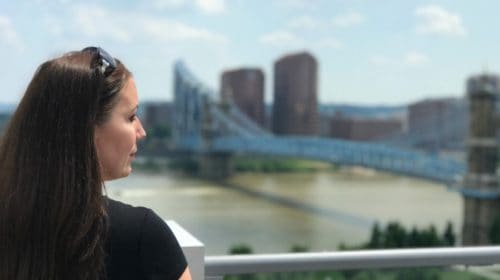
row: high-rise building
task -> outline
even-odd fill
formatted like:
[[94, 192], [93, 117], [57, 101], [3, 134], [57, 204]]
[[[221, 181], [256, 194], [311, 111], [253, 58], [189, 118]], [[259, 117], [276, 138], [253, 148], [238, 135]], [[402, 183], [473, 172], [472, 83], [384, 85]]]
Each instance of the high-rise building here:
[[496, 108], [495, 104], [499, 97], [500, 91], [500, 77], [485, 74], [472, 77], [467, 81], [467, 93], [469, 101], [470, 114], [467, 161], [467, 173], [464, 179], [464, 216], [462, 241], [464, 245], [470, 245], [491, 244], [491, 231], [495, 222], [500, 216], [500, 202], [499, 198], [500, 190], [499, 180], [496, 174], [498, 158], [498, 144], [496, 140]]
[[412, 138], [416, 147], [430, 150], [451, 149], [463, 149], [464, 142], [468, 131], [467, 126], [469, 113], [467, 110], [467, 103], [465, 98], [453, 98], [445, 98], [427, 99], [413, 103], [408, 106], [408, 131]]
[[139, 113], [142, 119], [141, 120], [145, 128], [156, 126], [168, 126], [168, 127], [172, 126], [173, 118], [173, 104], [170, 102], [145, 102], [141, 105]]
[[318, 67], [316, 59], [310, 54], [306, 52], [288, 55], [279, 59], [274, 65], [274, 92], [273, 115], [273, 132], [277, 134], [304, 135], [317, 135], [319, 131], [319, 117], [317, 109], [317, 77]]
[[264, 91], [264, 74], [260, 69], [250, 68], [243, 68], [234, 70], [226, 71], [222, 74], [221, 81], [221, 90], [220, 92], [222, 100], [230, 100], [243, 112], [251, 119], [260, 125], [264, 127], [265, 125]]

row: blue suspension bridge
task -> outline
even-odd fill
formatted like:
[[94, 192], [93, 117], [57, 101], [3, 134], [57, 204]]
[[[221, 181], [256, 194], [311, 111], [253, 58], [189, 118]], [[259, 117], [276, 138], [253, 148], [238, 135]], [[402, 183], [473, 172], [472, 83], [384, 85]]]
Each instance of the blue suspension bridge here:
[[225, 155], [238, 154], [276, 156], [301, 158], [322, 161], [341, 165], [360, 166], [383, 171], [435, 181], [448, 185], [456, 185], [465, 173], [466, 167], [464, 163], [452, 159], [401, 148], [383, 143], [367, 143], [328, 138], [289, 136], [275, 136], [257, 125], [229, 101], [218, 102], [216, 93], [196, 78], [182, 62], [177, 62], [174, 67], [174, 103], [176, 112], [173, 132], [175, 148], [180, 151], [204, 155]]

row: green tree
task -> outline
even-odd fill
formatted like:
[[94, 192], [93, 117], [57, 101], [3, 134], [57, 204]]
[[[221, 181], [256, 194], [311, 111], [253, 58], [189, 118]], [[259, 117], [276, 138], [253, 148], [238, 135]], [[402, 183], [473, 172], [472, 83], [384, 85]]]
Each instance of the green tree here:
[[454, 246], [455, 244], [456, 238], [455, 234], [453, 230], [453, 226], [451, 222], [448, 222], [444, 233], [443, 236], [443, 243], [448, 246]]
[[500, 215], [496, 215], [494, 219], [491, 227], [489, 233], [489, 238], [491, 243], [494, 244], [500, 244]]
[[383, 247], [383, 235], [380, 229], [378, 222], [376, 222], [373, 226], [372, 228], [370, 240], [368, 246], [368, 248], [374, 249]]
[[304, 252], [308, 252], [309, 250], [309, 248], [307, 246], [298, 244], [294, 244], [290, 249], [290, 252], [297, 253]]
[[422, 245], [420, 234], [416, 227], [413, 227], [408, 236], [408, 246], [411, 247], [421, 247]]
[[439, 237], [437, 233], [436, 229], [434, 225], [431, 225], [427, 230], [423, 230], [421, 233], [422, 241], [422, 246], [427, 247], [432, 247], [441, 246], [442, 242]]
[[[252, 254], [253, 252], [252, 248], [249, 245], [242, 243], [234, 245], [229, 249], [229, 254], [234, 255], [248, 254]], [[257, 275], [229, 275], [224, 277], [224, 280], [253, 280], [257, 279]]]
[[407, 243], [407, 234], [405, 229], [397, 222], [392, 222], [387, 225], [384, 236], [384, 248], [401, 248], [406, 247]]
[[249, 245], [242, 243], [234, 245], [229, 249], [229, 254], [234, 255], [248, 254], [252, 254], [253, 252], [252, 248]]

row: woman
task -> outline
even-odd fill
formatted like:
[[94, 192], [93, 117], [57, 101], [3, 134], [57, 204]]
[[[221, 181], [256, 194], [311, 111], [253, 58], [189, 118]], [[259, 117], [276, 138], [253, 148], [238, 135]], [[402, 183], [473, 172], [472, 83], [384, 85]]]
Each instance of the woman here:
[[115, 59], [101, 48], [89, 47], [81, 51], [71, 52], [42, 64], [37, 70], [7, 128], [0, 143], [0, 279], [51, 279], [191, 279], [184, 256], [175, 238], [166, 224], [153, 212], [146, 208], [131, 206], [103, 197], [104, 181], [128, 176], [131, 171], [131, 164], [137, 150], [136, 142], [146, 136], [145, 132], [137, 116], [138, 98], [134, 80], [131, 74], [119, 60]]

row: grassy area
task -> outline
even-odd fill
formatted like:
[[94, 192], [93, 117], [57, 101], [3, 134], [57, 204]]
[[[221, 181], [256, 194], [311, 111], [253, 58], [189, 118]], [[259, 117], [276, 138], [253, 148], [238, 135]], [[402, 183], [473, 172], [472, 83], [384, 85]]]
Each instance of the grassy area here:
[[[232, 158], [232, 162], [235, 172], [242, 172], [267, 173], [286, 172], [313, 172], [321, 170], [337, 170], [337, 166], [327, 163], [309, 160], [285, 158], [261, 157], [242, 157], [240, 156]], [[143, 161], [133, 163], [134, 168], [141, 171], [152, 172], [158, 172], [163, 170], [166, 168], [172, 170], [180, 171], [192, 174], [196, 174], [199, 169], [199, 164], [197, 160], [193, 158], [186, 158], [168, 159], [167, 163], [159, 163], [146, 156]]]
[[337, 169], [334, 165], [327, 163], [309, 160], [286, 158], [262, 157], [235, 157], [233, 160], [233, 165], [236, 172], [254, 172], [258, 173], [283, 172], [312, 172], [320, 170], [333, 169]]

